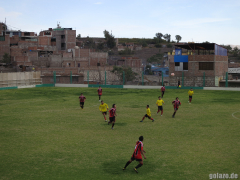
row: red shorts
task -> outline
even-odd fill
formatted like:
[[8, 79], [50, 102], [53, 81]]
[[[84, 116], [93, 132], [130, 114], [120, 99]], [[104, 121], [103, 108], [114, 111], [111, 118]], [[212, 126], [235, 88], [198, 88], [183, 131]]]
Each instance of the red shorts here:
[[103, 95], [101, 94], [103, 93], [98, 93], [99, 96]]
[[142, 161], [142, 156], [140, 155], [135, 156], [134, 153], [131, 158], [132, 161], [136, 160], [137, 161]]

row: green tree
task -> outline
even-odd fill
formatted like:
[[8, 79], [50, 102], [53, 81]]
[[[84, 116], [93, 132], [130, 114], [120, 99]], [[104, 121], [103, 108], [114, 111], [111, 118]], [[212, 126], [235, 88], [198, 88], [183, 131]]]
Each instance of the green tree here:
[[9, 54], [8, 53], [4, 53], [2, 60], [3, 63], [11, 63], [11, 58]]
[[157, 33], [155, 34], [157, 39], [161, 40], [163, 36], [163, 34], [161, 33]]
[[149, 63], [153, 63], [153, 62], [157, 63], [161, 63], [163, 58], [163, 54], [159, 53], [155, 55], [154, 55], [147, 59], [148, 64]]
[[95, 48], [95, 43], [91, 37], [90, 39], [87, 35], [87, 38], [85, 42], [85, 46], [88, 46], [90, 48]]
[[116, 43], [113, 35], [111, 34], [106, 30], [103, 31], [104, 35], [107, 45], [107, 47], [111, 49], [115, 47], [116, 45]]
[[181, 42], [182, 37], [180, 35], [176, 35], [175, 37], [177, 41], [177, 44], [180, 40]]
[[122, 81], [123, 79], [123, 70], [125, 74], [125, 82], [130, 81], [134, 81], [132, 80], [136, 79], [137, 73], [133, 72], [132, 69], [133, 68], [123, 66], [123, 67], [114, 66], [112, 71], [110, 72], [116, 73], [120, 80]]
[[81, 38], [81, 34], [78, 34], [76, 38]]
[[104, 44], [105, 43], [102, 42], [98, 43], [97, 47], [99, 50], [103, 50], [104, 48]]
[[160, 40], [158, 38], [154, 37], [153, 40], [153, 44], [159, 44], [160, 42]]
[[163, 35], [163, 38], [168, 42], [172, 41], [171, 40], [171, 35], [170, 34], [167, 34]]
[[161, 48], [162, 46], [163, 45], [159, 43], [154, 46], [157, 48]]
[[232, 51], [232, 47], [229, 45], [225, 46], [227, 45], [220, 45], [222, 46], [228, 50], [228, 52], [231, 52]]
[[239, 51], [238, 47], [234, 47], [232, 51], [234, 57], [237, 57], [239, 55], [240, 49]]

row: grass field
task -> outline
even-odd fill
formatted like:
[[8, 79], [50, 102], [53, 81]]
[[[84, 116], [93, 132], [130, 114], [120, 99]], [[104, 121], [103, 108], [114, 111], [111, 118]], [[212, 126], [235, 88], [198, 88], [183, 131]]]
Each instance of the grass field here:
[[[209, 179], [209, 174], [216, 173], [240, 174], [240, 99], [239, 92], [221, 91], [211, 91], [195, 90], [192, 104], [187, 104], [188, 98], [187, 90], [166, 90], [163, 100], [165, 101], [163, 117], [156, 115], [157, 107], [155, 103], [160, 94], [160, 90], [110, 89], [103, 89], [102, 99], [110, 106], [115, 102], [117, 107], [117, 116], [114, 130], [111, 130], [111, 125], [107, 125], [98, 109], [99, 104], [96, 88], [58, 88], [39, 88], [8, 90], [0, 91], [0, 179], [26, 180], [30, 179], [39, 180], [48, 179], [52, 180], [57, 179], [142, 179], [176, 180], [200, 180]], [[125, 171], [121, 171], [125, 164], [130, 158], [134, 150], [135, 143], [140, 135], [144, 136], [144, 146], [147, 158], [137, 174], [132, 170], [138, 163], [133, 161]], [[175, 118], [172, 118], [173, 109], [171, 102], [178, 96], [182, 104], [177, 113]], [[145, 119], [143, 123], [139, 122], [146, 113], [146, 104], [149, 104], [155, 122]], [[85, 109], [80, 111], [78, 98], [81, 92], [86, 96]]]

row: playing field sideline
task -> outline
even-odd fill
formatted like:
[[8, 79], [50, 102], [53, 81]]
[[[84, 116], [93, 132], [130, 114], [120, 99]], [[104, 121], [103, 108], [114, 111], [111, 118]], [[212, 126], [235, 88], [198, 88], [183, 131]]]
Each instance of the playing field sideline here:
[[[212, 91], [194, 90], [193, 102], [189, 105], [187, 90], [181, 89], [167, 90], [163, 98], [165, 102], [163, 116], [156, 115], [157, 108], [155, 104], [160, 93], [159, 89], [103, 89], [102, 100], [110, 106], [115, 103], [117, 107], [116, 123], [113, 130], [104, 120], [98, 109], [99, 103], [96, 88], [68, 88], [51, 87], [47, 88], [17, 89], [0, 91], [0, 179], [74, 179], [180, 179], [209, 179], [209, 174], [218, 173], [236, 173], [240, 175], [240, 142], [240, 107], [239, 103], [240, 99], [239, 92], [229, 91]], [[144, 146], [147, 158], [137, 174], [132, 170], [138, 163], [132, 163], [122, 172], [123, 165], [131, 158], [136, 141], [140, 135], [144, 136]], [[173, 109], [171, 102], [178, 96], [182, 104], [177, 113], [175, 118], [172, 118]], [[139, 122], [146, 113], [146, 105], [149, 105], [155, 122], [145, 119], [143, 123]], [[80, 110], [78, 98], [81, 92], [86, 98], [84, 110]]]

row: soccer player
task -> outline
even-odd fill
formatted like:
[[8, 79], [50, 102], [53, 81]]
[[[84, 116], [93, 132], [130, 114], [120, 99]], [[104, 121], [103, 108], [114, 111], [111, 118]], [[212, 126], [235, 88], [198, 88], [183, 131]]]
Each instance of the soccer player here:
[[158, 107], [157, 115], [159, 111], [160, 112], [161, 110], [161, 117], [163, 113], [163, 109], [162, 104], [166, 105], [165, 104], [164, 102], [161, 98], [161, 96], [157, 97], [159, 98], [156, 103], [156, 104]]
[[172, 101], [172, 103], [174, 107], [174, 112], [172, 116], [174, 118], [176, 113], [178, 109], [181, 104], [181, 102], [180, 102], [178, 97], [176, 97], [176, 100]]
[[188, 91], [189, 97], [189, 102], [188, 100], [189, 104], [191, 104], [192, 98], [192, 94], [193, 96], [194, 92], [192, 88]]
[[104, 100], [102, 100], [100, 106], [99, 107], [100, 113], [101, 111], [104, 117], [105, 121], [107, 121], [105, 115], [107, 115], [108, 107], [108, 105], [107, 104], [102, 101]]
[[82, 92], [80, 97], [79, 95], [80, 106], [82, 110], [84, 108], [84, 104], [86, 97], [82, 95], [84, 94]]
[[143, 121], [145, 118], [146, 117], [151, 120], [152, 120], [153, 123], [154, 121], [153, 117], [152, 119], [151, 116], [151, 112], [148, 104], [146, 107], [147, 108], [145, 116], [143, 116], [142, 120], [139, 122], [143, 122]]
[[98, 89], [97, 92], [98, 90], [99, 101], [101, 101], [102, 90], [100, 85]]
[[143, 149], [143, 145], [142, 140], [143, 142], [143, 136], [140, 136], [139, 139], [140, 140], [136, 142], [135, 149], [130, 160], [128, 161], [123, 169], [124, 171], [128, 165], [133, 161], [135, 160], [139, 162], [139, 163], [134, 169], [135, 172], [138, 173], [137, 169], [141, 167], [143, 164], [142, 156], [143, 154], [145, 160], [146, 158], [146, 157], [144, 153], [146, 153]]
[[165, 85], [163, 85], [161, 89], [162, 95], [162, 99], [165, 92]]
[[115, 116], [117, 116], [116, 111], [116, 106], [117, 105], [113, 104], [111, 109], [109, 111], [109, 120], [108, 124], [112, 124], [112, 129], [111, 127], [112, 131], [114, 128], [113, 128], [115, 124]]

